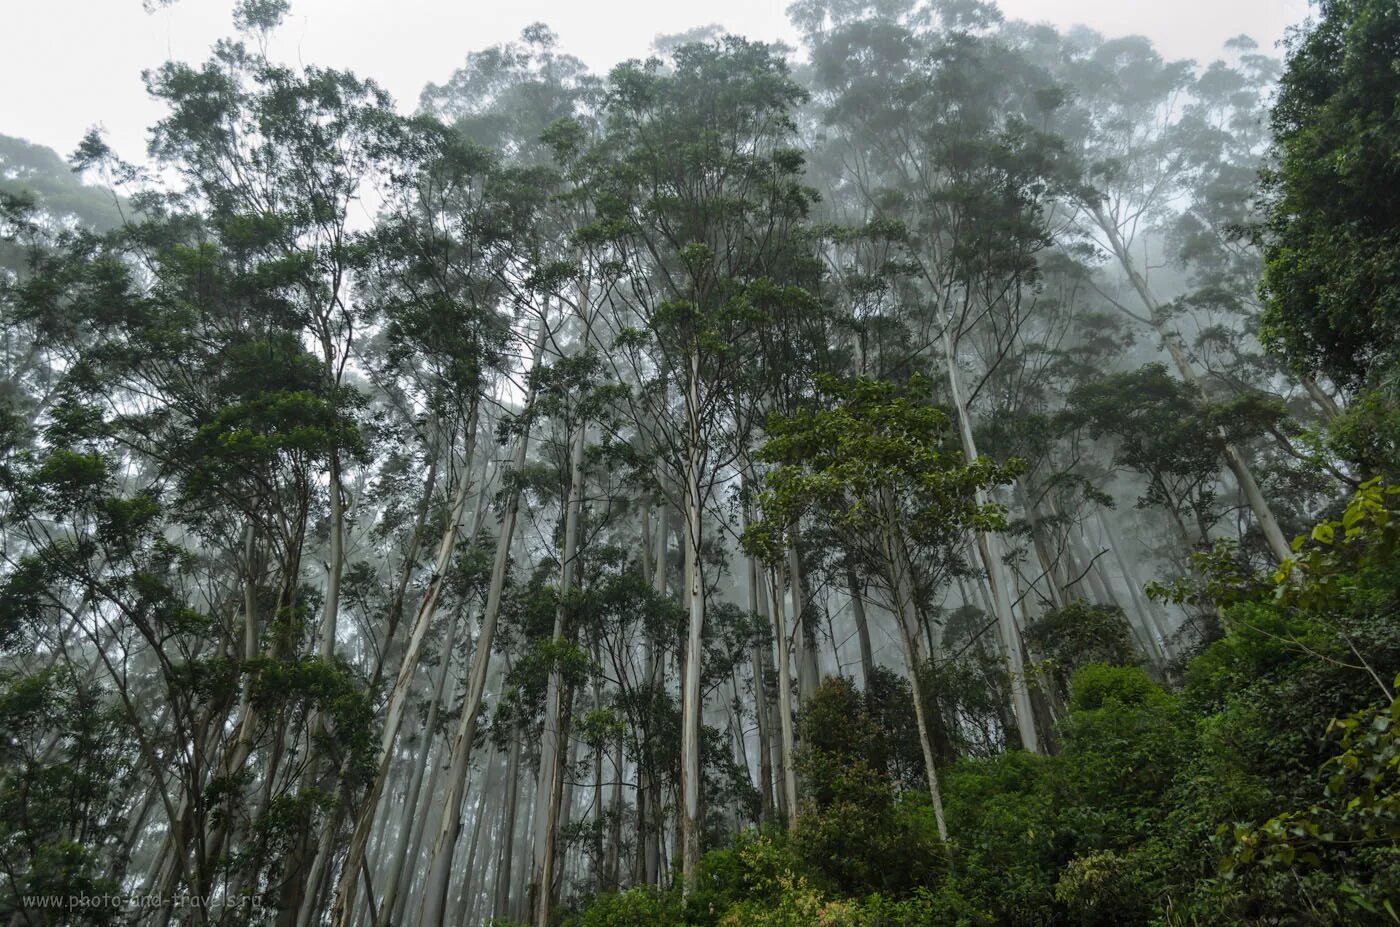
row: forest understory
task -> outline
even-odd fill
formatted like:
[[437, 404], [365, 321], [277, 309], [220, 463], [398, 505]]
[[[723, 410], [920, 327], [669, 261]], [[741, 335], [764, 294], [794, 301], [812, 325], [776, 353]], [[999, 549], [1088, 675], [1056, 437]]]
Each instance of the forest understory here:
[[117, 152], [94, 130], [68, 155], [0, 134], [0, 926], [177, 927], [981, 927], [1400, 924], [1400, 5], [1391, 0], [1319, 0], [1277, 54], [1239, 35], [1210, 63], [1168, 59], [1148, 39], [1016, 22], [981, 0], [796, 0], [787, 12], [802, 41], [791, 49], [709, 29], [658, 39], [652, 53], [593, 74], [542, 24], [482, 51], [406, 106], [364, 76], [270, 56], [288, 0], [237, 0], [230, 35], [202, 63], [152, 62], [145, 86], [162, 108], [145, 153]]

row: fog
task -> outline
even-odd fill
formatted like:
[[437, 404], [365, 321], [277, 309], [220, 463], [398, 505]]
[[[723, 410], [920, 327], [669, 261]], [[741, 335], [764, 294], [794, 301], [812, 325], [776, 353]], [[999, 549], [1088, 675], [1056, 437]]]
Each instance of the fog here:
[[1394, 909], [1396, 586], [1400, 406], [1395, 338], [1393, 52], [1400, 23], [1381, 0], [1332, 0], [1292, 45], [1280, 41], [1309, 14], [1304, 2], [871, 0], [467, 4], [312, 0], [121, 2], [16, 5], [0, 51], [0, 908], [0, 925], [392, 927], [918, 927], [973, 924], [1336, 924]]

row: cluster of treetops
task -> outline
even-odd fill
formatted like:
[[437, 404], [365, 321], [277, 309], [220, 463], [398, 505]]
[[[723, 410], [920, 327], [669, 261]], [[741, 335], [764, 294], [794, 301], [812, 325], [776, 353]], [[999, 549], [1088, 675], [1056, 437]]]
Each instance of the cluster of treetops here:
[[167, 62], [144, 76], [164, 110], [143, 162], [123, 161], [92, 133], [67, 165], [47, 149], [0, 136], [0, 924], [45, 925], [924, 927], [963, 925], [1400, 925], [1400, 133], [1400, 7], [1391, 0], [1321, 0], [1277, 60], [1240, 36], [1210, 65], [1163, 59], [1149, 41], [1011, 22], [980, 0], [798, 0], [788, 11], [803, 43], [790, 50], [708, 30], [658, 41], [655, 56], [593, 75], [541, 26], [468, 59], [406, 117], [371, 80], [270, 58], [286, 0], [241, 0], [231, 38], [200, 65]]

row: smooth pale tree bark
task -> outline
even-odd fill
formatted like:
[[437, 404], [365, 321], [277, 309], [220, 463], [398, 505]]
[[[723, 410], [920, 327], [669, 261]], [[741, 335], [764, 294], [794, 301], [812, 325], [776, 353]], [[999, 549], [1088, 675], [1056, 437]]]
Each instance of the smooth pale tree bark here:
[[699, 358], [692, 355], [690, 381], [686, 406], [688, 439], [684, 498], [685, 520], [683, 541], [685, 598], [688, 616], [682, 686], [680, 833], [683, 895], [687, 895], [693, 889], [700, 859], [700, 776], [701, 680], [705, 610], [703, 571], [701, 561], [702, 526], [700, 440]]
[[442, 773], [445, 749], [441, 745], [429, 759], [429, 769], [425, 786], [421, 791], [419, 804], [410, 810], [414, 816], [410, 824], [411, 838], [403, 871], [400, 876], [400, 886], [389, 914], [388, 924], [392, 927], [405, 923], [407, 910], [417, 876], [417, 866], [422, 854], [422, 847], [425, 835], [433, 832], [431, 823], [435, 806], [434, 799]]
[[[758, 731], [759, 758], [758, 785], [760, 796], [760, 820], [764, 822], [771, 820], [774, 814], [773, 777], [772, 755], [770, 751], [770, 707], [766, 686], [766, 667], [761, 646], [756, 639], [749, 648], [749, 652], [753, 683], [755, 712]], [[761, 608], [760, 570], [754, 557], [748, 556], [748, 605], [750, 614], [766, 616], [767, 608]], [[745, 510], [745, 528], [749, 516]]]
[[[461, 830], [462, 804], [479, 711], [482, 702], [501, 605], [510, 553], [519, 511], [520, 489], [514, 477], [523, 472], [528, 454], [529, 432], [528, 425], [518, 438], [512, 463], [492, 572], [458, 730], [454, 741], [442, 822], [433, 850], [425, 885], [419, 922], [420, 927], [443, 927], [446, 911], [448, 885], [456, 842]], [[534, 345], [529, 386], [522, 409], [527, 417], [534, 400], [534, 372], [539, 368], [549, 328], [542, 317]]]
[[856, 627], [862, 672], [863, 683], [867, 690], [872, 682], [874, 675], [873, 649], [863, 595], [853, 568], [846, 566], [845, 573], [848, 593], [852, 607], [854, 622]]
[[894, 600], [895, 617], [900, 627], [912, 692], [917, 730], [923, 755], [932, 804], [940, 837], [946, 845], [948, 833], [939, 777], [929, 724], [926, 715], [926, 700], [922, 682], [920, 650], [917, 643], [919, 622], [911, 574], [912, 565], [899, 526], [899, 515], [890, 499], [880, 501], [884, 514], [883, 544], [890, 591]]
[[320, 633], [319, 655], [322, 660], [328, 663], [333, 661], [336, 638], [339, 603], [343, 571], [344, 524], [345, 518], [343, 492], [338, 451], [333, 451], [330, 459], [328, 488], [330, 509], [328, 574]]
[[467, 923], [466, 915], [478, 889], [478, 871], [476, 865], [487, 795], [492, 792], [499, 767], [495, 764], [488, 763], [488, 768], [484, 776], [476, 802], [466, 864], [461, 874], [462, 883], [454, 917], [451, 923], [460, 924]]
[[[766, 753], [772, 773], [774, 812], [778, 818], [786, 820], [791, 811], [791, 804], [786, 792], [784, 777], [784, 756], [781, 743], [780, 724], [776, 714], [777, 707], [764, 688], [763, 703], [767, 720], [767, 736]], [[771, 631], [774, 626], [771, 607], [772, 599], [767, 588], [770, 577], [768, 572], [755, 562], [756, 585], [759, 617]], [[766, 633], [758, 642], [757, 657], [766, 678], [772, 678], [777, 689], [777, 677], [773, 643]]]
[[435, 683], [424, 727], [423, 743], [410, 773], [408, 787], [403, 804], [404, 816], [389, 858], [389, 867], [379, 899], [379, 915], [375, 927], [389, 927], [390, 918], [397, 906], [403, 872], [416, 822], [416, 812], [427, 765], [432, 749], [437, 720], [449, 677], [460, 612], [454, 609], [443, 644], [442, 661]]
[[[1198, 388], [1200, 383], [1179, 333], [1168, 327], [1161, 305], [1136, 267], [1116, 226], [1103, 211], [1102, 206], [1093, 207], [1094, 219], [1109, 241], [1112, 250], [1135, 292], [1147, 310], [1150, 321], [1164, 343], [1184, 382]], [[1243, 455], [1232, 442], [1225, 441], [1221, 430], [1225, 459], [1261, 529], [1273, 555], [1279, 563], [1292, 558], [1292, 550]]]
[[376, 811], [388, 778], [396, 741], [401, 728], [424, 645], [436, 613], [452, 556], [459, 538], [469, 496], [472, 463], [470, 450], [474, 445], [474, 428], [468, 442], [469, 453], [462, 468], [450, 515], [433, 562], [433, 571], [418, 608], [394, 685], [389, 694], [380, 747], [380, 762], [374, 781], [358, 815], [338, 884], [332, 912], [332, 922], [340, 927], [353, 927], [356, 897], [361, 880], [358, 871], [366, 850]]
[[[547, 927], [552, 906], [559, 793], [555, 780], [561, 773], [564, 744], [560, 734], [562, 726], [561, 705], [562, 675], [558, 665], [551, 668], [547, 683], [545, 712], [542, 732], [537, 801], [545, 803], [546, 813], [539, 818], [534, 837], [535, 856], [532, 884], [535, 888], [535, 927]], [[583, 462], [587, 425], [579, 422], [571, 439], [570, 462], [570, 481], [565, 510], [564, 542], [561, 557], [560, 600], [555, 612], [552, 641], [559, 646], [572, 636], [568, 618], [569, 600], [578, 582], [579, 525], [583, 490]]]
[[[992, 605], [1003, 642], [1003, 653], [1008, 665], [1012, 703], [1023, 748], [1030, 752], [1039, 752], [1040, 744], [1022, 656], [1021, 635], [1012, 610], [1012, 589], [1002, 557], [1000, 541], [992, 532], [975, 531], [976, 544], [992, 593]], [[945, 319], [942, 328], [942, 340], [948, 372], [950, 393], [958, 422], [960, 438], [965, 457], [970, 464], [978, 458], [969, 410], [965, 400], [950, 319]], [[978, 508], [987, 506], [990, 502], [988, 494], [980, 488], [975, 495]]]
[[1328, 421], [1334, 420], [1341, 415], [1341, 409], [1334, 398], [1310, 375], [1305, 374], [1300, 377], [1300, 381], [1308, 394]]
[[787, 577], [785, 563], [780, 559], [776, 566], [777, 577], [772, 589], [772, 599], [774, 603], [774, 629], [777, 646], [778, 710], [780, 742], [780, 760], [788, 830], [796, 829], [799, 805], [794, 760], [794, 735], [792, 717], [792, 696], [791, 659], [784, 601]]

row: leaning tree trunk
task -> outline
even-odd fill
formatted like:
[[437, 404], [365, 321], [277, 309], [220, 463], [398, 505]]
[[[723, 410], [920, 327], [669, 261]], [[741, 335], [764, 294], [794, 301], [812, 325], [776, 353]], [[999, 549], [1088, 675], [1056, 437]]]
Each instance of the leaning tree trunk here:
[[[1012, 702], [1022, 745], [1028, 752], [1039, 752], [1040, 747], [1033, 706], [1030, 696], [1020, 642], [1021, 634], [1012, 609], [1014, 598], [997, 537], [990, 532], [978, 530], [975, 534], [977, 548], [992, 591], [992, 604], [1004, 645], [1003, 652], [1008, 664]], [[951, 397], [959, 425], [959, 433], [964, 454], [970, 464], [977, 459], [978, 453], [973, 434], [969, 409], [964, 398], [951, 320], [944, 320], [942, 340], [948, 372]], [[989, 504], [989, 497], [985, 490], [977, 489], [976, 502], [979, 507]]]
[[[507, 491], [488, 592], [470, 672], [468, 687], [453, 748], [442, 821], [429, 866], [418, 927], [442, 927], [445, 918], [448, 887], [455, 845], [461, 828], [462, 804], [471, 754], [502, 601], [509, 558], [519, 511], [520, 485], [515, 476], [523, 472], [528, 453], [529, 430], [528, 423], [518, 439], [512, 463], [512, 473], [506, 476]], [[533, 352], [531, 373], [522, 413], [527, 419], [534, 401], [536, 377], [532, 374], [539, 368], [549, 328], [542, 317]], [[340, 927], [353, 927], [347, 922]]]
[[883, 529], [883, 544], [890, 592], [894, 601], [895, 616], [900, 628], [911, 685], [917, 730], [923, 755], [932, 804], [940, 839], [946, 844], [949, 839], [934, 746], [927, 717], [927, 705], [922, 680], [921, 666], [922, 662], [917, 642], [919, 622], [911, 573], [912, 565], [900, 533], [900, 519], [889, 499], [880, 500], [886, 514]]
[[[1099, 206], [1093, 210], [1095, 220], [1108, 238], [1115, 256], [1149, 315], [1152, 325], [1163, 341], [1184, 382], [1193, 387], [1199, 387], [1199, 379], [1191, 364], [1180, 334], [1167, 326], [1162, 307], [1135, 266], [1117, 228]], [[1292, 557], [1292, 551], [1245, 458], [1236, 446], [1226, 438], [1222, 428], [1218, 432], [1227, 465], [1233, 474], [1258, 522], [1273, 556], [1280, 563]]]
[[379, 916], [376, 921], [376, 927], [389, 927], [390, 916], [396, 908], [404, 869], [413, 833], [417, 830], [414, 820], [427, 764], [432, 750], [438, 715], [443, 701], [449, 676], [460, 611], [454, 609], [444, 641], [442, 661], [434, 687], [424, 728], [423, 742], [410, 776], [408, 789], [403, 806], [406, 812], [390, 854], [389, 867], [379, 900]]
[[354, 927], [355, 905], [360, 879], [359, 870], [366, 851], [376, 812], [388, 779], [394, 749], [403, 721], [419, 661], [438, 606], [465, 515], [470, 483], [472, 442], [469, 437], [468, 456], [463, 465], [449, 519], [434, 559], [433, 572], [418, 608], [396, 679], [387, 701], [385, 722], [380, 745], [381, 757], [375, 778], [359, 812], [337, 887], [331, 921], [339, 927]]
[[[539, 818], [534, 837], [535, 856], [532, 883], [535, 889], [535, 927], [548, 927], [552, 902], [559, 793], [555, 780], [562, 773], [563, 740], [560, 736], [562, 721], [561, 691], [563, 687], [562, 673], [556, 662], [548, 676], [537, 794], [537, 801], [546, 803], [547, 813]], [[560, 600], [556, 608], [552, 639], [555, 644], [563, 643], [569, 635], [569, 598], [578, 581], [579, 522], [583, 489], [583, 465], [586, 425], [579, 423], [571, 442], [570, 465], [570, 482], [566, 504], [564, 540], [561, 559]]]
[[699, 382], [699, 354], [691, 354], [686, 406], [687, 432], [684, 502], [685, 507], [684, 570], [685, 594], [688, 616], [682, 691], [681, 756], [681, 793], [679, 807], [683, 895], [688, 895], [693, 890], [700, 859], [700, 810], [701, 772], [700, 739], [702, 717], [701, 680], [705, 610], [703, 573], [701, 559], [702, 525], [701, 474], [701, 440]]

